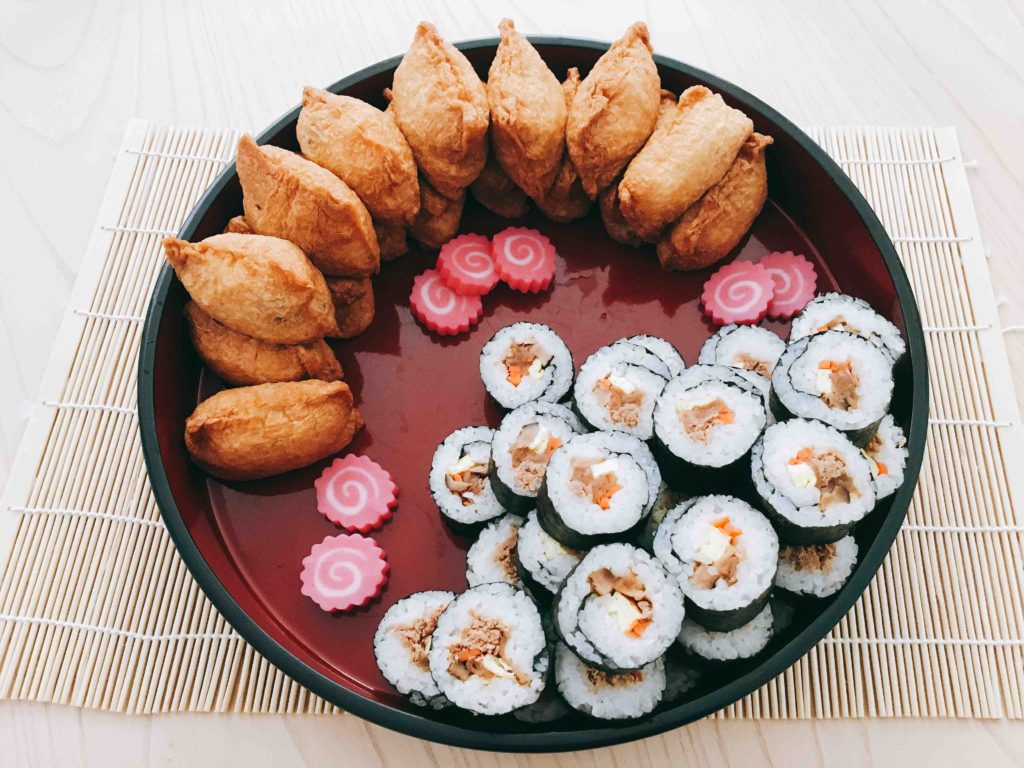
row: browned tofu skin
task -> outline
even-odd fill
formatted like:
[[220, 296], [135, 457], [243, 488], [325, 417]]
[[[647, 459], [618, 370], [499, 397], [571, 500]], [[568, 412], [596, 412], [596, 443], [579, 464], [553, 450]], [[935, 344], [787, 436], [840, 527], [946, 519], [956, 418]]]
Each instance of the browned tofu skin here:
[[481, 174], [470, 186], [470, 191], [475, 199], [486, 208], [497, 215], [506, 218], [519, 218], [527, 212], [527, 196], [509, 177], [492, 156], [488, 160]]
[[380, 250], [380, 257], [383, 262], [392, 261], [409, 252], [406, 227], [375, 222], [374, 226]]
[[345, 382], [310, 381], [274, 383], [221, 391], [200, 404], [185, 423], [185, 444], [195, 463], [212, 475], [227, 480], [248, 480], [268, 477], [303, 467], [336, 453], [346, 447], [364, 423], [354, 405], [351, 391]]
[[[535, 204], [551, 220], [564, 223], [578, 219], [586, 215], [591, 209], [593, 201], [585, 192], [567, 148], [563, 148], [562, 157], [551, 186], [544, 194], [533, 197]], [[580, 84], [579, 72], [577, 68], [570, 68], [562, 85], [563, 96], [567, 111]]]
[[375, 307], [372, 283], [369, 278], [354, 279], [336, 278], [328, 278], [327, 283], [333, 299], [338, 330], [329, 335], [338, 338], [351, 338], [361, 333], [369, 327], [374, 317]]
[[461, 191], [454, 200], [444, 196], [432, 187], [425, 179], [421, 179], [420, 187], [421, 193], [421, 208], [410, 229], [410, 234], [423, 248], [436, 249], [454, 237], [458, 231], [465, 198], [465, 190]]

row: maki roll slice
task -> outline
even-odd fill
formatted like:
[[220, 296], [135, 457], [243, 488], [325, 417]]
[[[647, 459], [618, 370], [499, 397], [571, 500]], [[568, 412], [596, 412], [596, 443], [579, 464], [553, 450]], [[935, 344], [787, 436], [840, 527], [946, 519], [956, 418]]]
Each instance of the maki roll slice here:
[[531, 511], [519, 529], [515, 557], [519, 576], [534, 597], [545, 602], [552, 600], [564, 580], [582, 558], [583, 553], [566, 547], [546, 533], [539, 522], [536, 511]]
[[414, 704], [439, 709], [450, 705], [431, 676], [428, 664], [428, 652], [439, 617], [455, 596], [451, 591], [426, 591], [413, 594], [397, 602], [388, 609], [377, 628], [373, 643], [376, 662], [384, 678]]
[[[663, 698], [666, 703], [674, 703], [678, 701], [687, 693], [696, 687], [701, 675], [701, 670], [691, 663], [691, 659], [682, 650], [677, 642], [668, 650], [663, 658], [666, 672], [666, 686]], [[684, 625], [688, 622], [684, 618]]]
[[882, 419], [875, 434], [863, 448], [862, 452], [867, 460], [875, 483], [876, 501], [891, 496], [903, 483], [906, 464], [909, 454], [905, 434], [891, 414]]
[[776, 572], [779, 548], [778, 537], [766, 517], [744, 501], [730, 496], [715, 495], [701, 497], [685, 502], [669, 512], [659, 528], [654, 541], [654, 554], [675, 577], [686, 599], [687, 615], [709, 630], [729, 631], [745, 624], [758, 614], [767, 602]]
[[566, 646], [559, 644], [555, 654], [555, 674], [558, 690], [572, 708], [587, 715], [602, 719], [631, 719], [640, 717], [653, 711], [662, 700], [666, 687], [665, 663], [660, 657], [638, 669], [616, 673], [606, 671], [583, 662]]
[[661, 657], [677, 637], [684, 615], [683, 597], [678, 585], [657, 560], [636, 547], [622, 543], [599, 546], [587, 553], [563, 584], [554, 606], [555, 628], [561, 640], [589, 665], [612, 671], [636, 670]]
[[[507, 413], [493, 438], [489, 471], [492, 488], [498, 500], [508, 511], [522, 516], [535, 506], [537, 495], [545, 477], [549, 461], [554, 451], [576, 433], [573, 423], [558, 413], [534, 403], [529, 403]], [[568, 411], [564, 406], [548, 405]]]
[[722, 663], [752, 658], [762, 651], [769, 643], [773, 635], [773, 615], [771, 606], [766, 604], [754, 618], [745, 624], [734, 629], [726, 631], [716, 631], [707, 629], [696, 621], [688, 617], [684, 622], [678, 638], [679, 646], [691, 656], [705, 662]]
[[816, 297], [792, 320], [789, 343], [811, 335], [831, 330], [843, 330], [860, 336], [882, 347], [894, 363], [900, 360], [906, 349], [906, 344], [898, 328], [879, 314], [864, 300], [840, 293], [826, 293]]
[[641, 346], [624, 341], [596, 350], [582, 365], [573, 389], [574, 408], [584, 422], [593, 430], [616, 430], [626, 432], [646, 441], [651, 438], [653, 427], [653, 414], [655, 402], [671, 375], [668, 366], [657, 356]]
[[539, 400], [557, 402], [565, 398], [571, 389], [574, 369], [570, 352], [562, 339], [548, 326], [534, 323], [518, 322], [500, 329], [483, 347], [480, 358], [480, 373], [485, 388], [498, 404], [506, 409], [512, 409], [531, 401]]
[[797, 595], [821, 598], [834, 594], [845, 584], [857, 562], [858, 548], [854, 537], [848, 535], [834, 543], [803, 545], [784, 545], [780, 548], [778, 568], [775, 579], [775, 586]]
[[487, 525], [467, 552], [467, 566], [466, 577], [468, 585], [472, 587], [487, 583], [502, 582], [522, 589], [515, 560], [515, 554], [522, 518], [508, 514]]
[[549, 661], [544, 630], [538, 610], [526, 593], [507, 584], [493, 583], [471, 588], [454, 598], [438, 619], [428, 653], [429, 670], [440, 691], [455, 705], [476, 714], [497, 715], [508, 713], [537, 701], [544, 687]]
[[698, 363], [708, 365], [718, 365], [737, 369], [743, 376], [756, 385], [767, 395], [773, 370], [786, 346], [785, 342], [770, 330], [757, 326], [730, 324], [721, 328], [704, 343], [699, 354]]
[[465, 532], [474, 530], [504, 514], [504, 510], [495, 495], [488, 474], [494, 430], [486, 427], [467, 427], [455, 431], [444, 440], [434, 452], [429, 477], [429, 485], [432, 496], [444, 518], [453, 528]]
[[883, 349], [865, 338], [845, 331], [833, 330], [806, 337], [791, 343], [781, 357], [773, 374], [770, 403], [776, 418], [781, 420], [794, 416], [807, 419], [817, 419], [841, 430], [858, 446], [865, 446], [875, 433], [881, 420], [888, 410], [893, 390], [892, 360]]
[[628, 337], [622, 340], [618, 344], [627, 343], [642, 347], [660, 359], [665, 366], [670, 378], [679, 375], [686, 367], [685, 361], [674, 345], [662, 338], [647, 334]]
[[698, 494], [726, 488], [739, 492], [747, 481], [749, 452], [766, 425], [768, 416], [762, 392], [734, 370], [721, 366], [698, 365], [690, 368], [667, 385], [658, 400], [654, 415], [654, 450], [666, 481], [681, 493]]
[[595, 433], [573, 436], [552, 453], [537, 499], [538, 522], [548, 534], [569, 549], [584, 550], [601, 543], [627, 538], [640, 528], [654, 503], [660, 476], [650, 454], [634, 437], [620, 433]]
[[794, 419], [770, 426], [752, 451], [751, 468], [752, 478], [763, 507], [777, 531], [782, 542], [790, 544], [817, 544], [835, 542], [847, 535], [875, 506], [875, 489], [867, 459], [849, 439], [836, 429], [820, 422]]

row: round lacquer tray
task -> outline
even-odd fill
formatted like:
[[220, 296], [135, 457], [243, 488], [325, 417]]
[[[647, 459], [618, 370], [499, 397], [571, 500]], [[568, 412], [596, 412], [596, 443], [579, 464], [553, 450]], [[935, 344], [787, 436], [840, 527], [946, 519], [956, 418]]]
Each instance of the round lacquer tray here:
[[[698, 686], [678, 701], [634, 722], [602, 722], [576, 715], [550, 725], [526, 725], [511, 717], [485, 718], [456, 711], [430, 712], [409, 704], [384, 681], [373, 660], [372, 635], [386, 608], [411, 592], [427, 589], [463, 590], [466, 540], [452, 534], [443, 523], [426, 487], [429, 464], [436, 445], [455, 428], [475, 424], [497, 426], [501, 413], [487, 400], [477, 372], [480, 347], [501, 326], [523, 320], [547, 323], [565, 339], [578, 363], [598, 347], [624, 336], [645, 333], [667, 337], [692, 364], [703, 341], [713, 332], [697, 308], [700, 290], [709, 273], [667, 273], [660, 271], [651, 246], [637, 251], [608, 239], [596, 214], [563, 226], [532, 212], [516, 223], [539, 229], [552, 240], [560, 256], [554, 288], [540, 295], [522, 295], [501, 287], [485, 298], [483, 320], [471, 333], [441, 339], [418, 325], [409, 312], [412, 277], [433, 264], [437, 253], [415, 251], [384, 267], [374, 282], [378, 314], [367, 333], [334, 346], [367, 424], [349, 448], [381, 462], [402, 489], [394, 519], [373, 535], [389, 555], [392, 576], [381, 598], [363, 609], [340, 615], [325, 613], [299, 592], [301, 563], [313, 544], [339, 531], [316, 511], [313, 482], [327, 462], [264, 481], [228, 484], [211, 479], [190, 462], [183, 441], [183, 423], [198, 402], [221, 386], [204, 370], [191, 347], [182, 314], [187, 295], [169, 267], [163, 268], [149, 307], [140, 361], [138, 398], [142, 437], [150, 479], [167, 527], [196, 580], [234, 627], [268, 659], [320, 696], [371, 721], [426, 739], [484, 749], [539, 751], [588, 748], [649, 736], [688, 723], [744, 696], [784, 670], [822, 638], [851, 607], [884, 559], [904, 518], [917, 479], [925, 440], [928, 388], [924, 340], [917, 308], [905, 273], [879, 221], [849, 179], [802, 131], [762, 102], [725, 81], [672, 60], [656, 57], [664, 87], [678, 93], [692, 84], [705, 84], [753, 118], [756, 130], [776, 138], [767, 153], [770, 199], [737, 253], [740, 260], [756, 259], [771, 250], [794, 250], [812, 258], [819, 273], [818, 290], [839, 290], [861, 297], [903, 329], [910, 350], [898, 368], [892, 412], [908, 434], [910, 453], [904, 486], [856, 529], [862, 559], [846, 586], [830, 599], [798, 608], [792, 623], [757, 659], [722, 672], [704, 673]], [[183, 226], [179, 236], [194, 241], [220, 232], [229, 218], [241, 212], [241, 190], [232, 165], [215, 182]], [[574, 65], [585, 75], [607, 43], [536, 37], [533, 42], [559, 79]], [[341, 80], [329, 89], [380, 105], [398, 59], [390, 59]], [[460, 231], [490, 235], [509, 225], [468, 200]], [[259, 135], [259, 141], [294, 149], [298, 106]], [[484, 77], [497, 41], [492, 39], [459, 45]], [[769, 324], [785, 337], [784, 324]]]

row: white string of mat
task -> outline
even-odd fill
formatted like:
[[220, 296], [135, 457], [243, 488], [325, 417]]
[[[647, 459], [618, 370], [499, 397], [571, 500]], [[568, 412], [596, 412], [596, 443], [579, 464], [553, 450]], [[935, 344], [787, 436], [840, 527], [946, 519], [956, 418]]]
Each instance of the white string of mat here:
[[193, 640], [240, 640], [241, 636], [233, 632], [184, 632], [153, 634], [105, 626], [44, 617], [0, 614], [0, 622], [7, 622], [38, 625], [110, 635], [127, 639], [148, 642], [171, 642]]

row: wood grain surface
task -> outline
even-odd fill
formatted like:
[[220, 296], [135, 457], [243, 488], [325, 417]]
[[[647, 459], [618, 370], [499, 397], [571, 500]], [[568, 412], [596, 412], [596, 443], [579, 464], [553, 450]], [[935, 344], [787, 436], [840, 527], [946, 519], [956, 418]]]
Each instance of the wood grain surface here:
[[[502, 15], [513, 17], [521, 31], [611, 39], [638, 17], [648, 21], [657, 51], [715, 72], [759, 96], [800, 124], [954, 125], [967, 156], [978, 161], [970, 180], [1004, 326], [1024, 325], [1024, 215], [1024, 97], [1024, 6], [992, 0], [944, 2], [788, 2], [523, 0], [519, 2], [250, 1], [128, 2], [105, 0], [22, 2], [0, 0], [0, 206], [7, 236], [0, 267], [0, 471], [0, 487], [18, 446], [27, 406], [33, 400], [128, 117], [171, 123], [258, 129], [297, 102], [303, 84], [324, 85], [369, 63], [404, 51], [418, 19], [432, 19], [450, 40], [492, 36]], [[552, 765], [887, 765], [898, 764], [1014, 766], [1024, 764], [1024, 723], [896, 720], [703, 722], [635, 745], [563, 756], [505, 757], [438, 747], [388, 732], [352, 717], [192, 716], [133, 717], [27, 703], [0, 703], [0, 766], [11, 765]], [[1012, 332], [1006, 337], [1019, 397], [1024, 388], [1024, 334]]]

